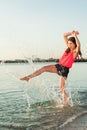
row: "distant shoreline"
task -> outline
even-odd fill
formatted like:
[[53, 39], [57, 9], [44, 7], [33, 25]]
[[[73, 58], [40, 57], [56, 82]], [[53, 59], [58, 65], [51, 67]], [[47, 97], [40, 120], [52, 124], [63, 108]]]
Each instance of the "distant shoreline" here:
[[[0, 63], [30, 63], [28, 62], [32, 60], [32, 62], [58, 62], [60, 60], [58, 59], [51, 58], [49, 59], [43, 59], [37, 58], [33, 60], [31, 59], [29, 60], [25, 59], [27, 60], [23, 59], [7, 60], [0, 60]], [[87, 62], [87, 59], [78, 59], [74, 62]]]

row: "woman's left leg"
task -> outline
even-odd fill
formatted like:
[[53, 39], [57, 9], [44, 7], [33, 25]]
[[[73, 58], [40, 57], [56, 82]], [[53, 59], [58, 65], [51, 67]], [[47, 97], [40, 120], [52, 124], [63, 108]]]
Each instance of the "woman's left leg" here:
[[37, 70], [33, 73], [29, 75], [22, 78], [20, 79], [22, 80], [26, 80], [26, 81], [30, 80], [30, 79], [40, 75], [41, 74], [45, 72], [56, 73], [57, 73], [57, 69], [55, 65], [47, 65], [49, 66], [44, 66], [38, 70]]
[[60, 76], [60, 86], [59, 84], [60, 88], [60, 92], [62, 96], [64, 104], [65, 105], [67, 105], [68, 97], [67, 92], [66, 94], [65, 87], [66, 77]]

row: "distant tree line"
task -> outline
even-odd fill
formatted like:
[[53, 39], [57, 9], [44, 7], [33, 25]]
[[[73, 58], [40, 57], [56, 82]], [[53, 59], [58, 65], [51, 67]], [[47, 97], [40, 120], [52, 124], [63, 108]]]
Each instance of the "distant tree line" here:
[[[13, 60], [3, 60], [5, 61], [1, 60], [0, 59], [0, 63], [4, 63], [2, 62], [7, 63], [29, 63], [29, 60], [25, 59], [27, 60], [23, 59], [17, 59]], [[53, 58], [45, 59], [35, 58], [33, 61], [31, 58], [32, 62], [58, 62], [60, 60], [58, 59]], [[81, 58], [83, 59], [78, 59], [74, 62], [87, 62], [87, 59]]]

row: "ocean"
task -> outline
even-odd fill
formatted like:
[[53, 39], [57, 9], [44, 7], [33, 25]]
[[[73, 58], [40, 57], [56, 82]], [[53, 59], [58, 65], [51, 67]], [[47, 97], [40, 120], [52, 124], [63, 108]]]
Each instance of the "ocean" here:
[[58, 130], [63, 128], [65, 124], [72, 120], [75, 116], [75, 118], [80, 114], [86, 112], [87, 108], [87, 63], [74, 63], [73, 67], [70, 70], [67, 81], [66, 82], [66, 91], [69, 97], [70, 105], [72, 106], [62, 107], [61, 98], [61, 96], [59, 90], [59, 77], [57, 74], [49, 73], [44, 73], [39, 76], [32, 79], [28, 82], [18, 80], [22, 77], [29, 74], [45, 65], [55, 64], [57, 64], [53, 62], [41, 63], [34, 63], [30, 60], [29, 63], [6, 63], [8, 64], [2, 63], [0, 65], [0, 130]]

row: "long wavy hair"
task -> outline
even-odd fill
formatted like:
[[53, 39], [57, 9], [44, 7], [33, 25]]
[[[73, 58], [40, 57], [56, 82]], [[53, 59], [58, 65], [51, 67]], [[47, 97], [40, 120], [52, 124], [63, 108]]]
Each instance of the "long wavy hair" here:
[[[77, 46], [76, 41], [74, 37], [69, 37], [68, 40], [69, 41], [73, 42], [75, 46], [76, 49]], [[68, 54], [70, 52], [70, 48], [69, 47], [64, 51]], [[78, 53], [81, 58], [82, 58], [82, 54], [81, 49], [80, 49], [79, 53]]]

